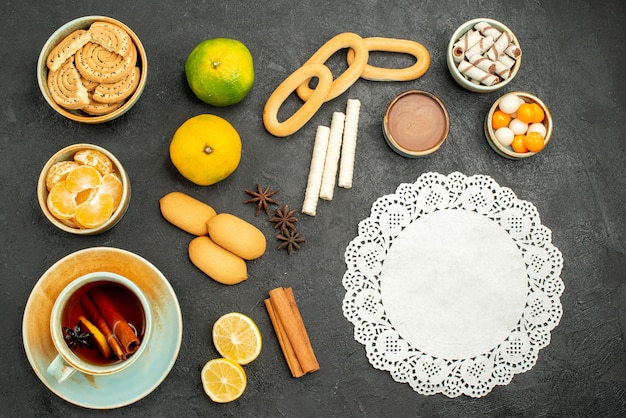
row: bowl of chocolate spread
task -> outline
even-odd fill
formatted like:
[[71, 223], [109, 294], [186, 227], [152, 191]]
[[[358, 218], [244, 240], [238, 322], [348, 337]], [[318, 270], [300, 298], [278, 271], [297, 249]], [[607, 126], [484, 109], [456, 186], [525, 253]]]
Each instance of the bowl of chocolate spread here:
[[449, 132], [449, 115], [447, 109], [437, 97], [424, 91], [412, 90], [401, 94], [392, 100], [385, 113], [383, 124], [383, 133], [388, 144], [394, 151], [403, 156], [413, 158], [425, 156], [439, 149], [446, 139]]

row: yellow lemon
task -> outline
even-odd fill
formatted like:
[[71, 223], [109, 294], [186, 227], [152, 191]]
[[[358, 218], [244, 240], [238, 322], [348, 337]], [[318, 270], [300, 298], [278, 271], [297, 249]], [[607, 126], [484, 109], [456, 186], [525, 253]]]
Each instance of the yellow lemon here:
[[252, 55], [246, 46], [238, 40], [225, 38], [214, 38], [203, 41], [194, 48], [187, 58], [185, 65], [186, 78], [193, 93], [201, 100], [213, 106], [227, 106], [240, 102], [248, 93], [254, 84], [254, 68]]
[[236, 312], [231, 312], [222, 316], [214, 323], [212, 331], [212, 336], [214, 344], [217, 350], [222, 356], [242, 365], [248, 364], [257, 358], [261, 351], [262, 345], [262, 339], [260, 331], [254, 321], [246, 315]]
[[170, 157], [173, 164], [185, 178], [199, 185], [208, 186], [223, 180], [235, 171], [240, 162], [242, 145], [239, 134], [229, 122], [219, 116], [207, 114], [201, 114], [187, 120], [177, 129], [170, 144]]
[[216, 358], [206, 363], [201, 372], [201, 379], [205, 392], [214, 402], [223, 403], [234, 401], [242, 395], [247, 385], [247, 378], [244, 369], [237, 363], [231, 360], [224, 358]]

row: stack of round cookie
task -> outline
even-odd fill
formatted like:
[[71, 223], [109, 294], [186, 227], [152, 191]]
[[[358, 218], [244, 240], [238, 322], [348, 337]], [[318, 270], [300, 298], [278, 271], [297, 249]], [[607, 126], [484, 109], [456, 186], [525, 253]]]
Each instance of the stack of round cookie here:
[[56, 103], [68, 110], [80, 110], [90, 115], [104, 115], [118, 109], [137, 88], [139, 84], [141, 71], [137, 64], [137, 49], [130, 36], [122, 27], [110, 22], [96, 21], [87, 30], [79, 29], [66, 36], [59, 44], [55, 46], [47, 57], [46, 64], [49, 70], [47, 82], [50, 93]]

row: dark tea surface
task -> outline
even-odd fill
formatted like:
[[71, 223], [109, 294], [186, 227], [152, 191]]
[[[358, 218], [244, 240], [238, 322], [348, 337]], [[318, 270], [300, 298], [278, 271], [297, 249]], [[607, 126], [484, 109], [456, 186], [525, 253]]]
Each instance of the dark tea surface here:
[[[83, 307], [81, 303], [81, 298], [90, 298], [89, 293], [96, 289], [102, 292], [110, 301], [120, 314], [130, 325], [135, 331], [140, 341], [142, 340], [145, 330], [145, 315], [141, 304], [138, 298], [128, 289], [122, 285], [116, 283], [105, 281], [89, 283], [77, 290], [70, 298], [67, 303], [62, 316], [62, 325], [63, 329], [68, 328], [72, 331], [78, 323], [81, 316], [93, 323], [95, 320]], [[89, 338], [90, 345], [89, 347], [79, 343], [73, 350], [76, 355], [89, 363], [97, 365], [108, 365], [117, 363], [124, 360], [118, 359], [115, 355], [105, 358], [97, 348], [95, 343]], [[89, 332], [83, 325], [82, 332]]]

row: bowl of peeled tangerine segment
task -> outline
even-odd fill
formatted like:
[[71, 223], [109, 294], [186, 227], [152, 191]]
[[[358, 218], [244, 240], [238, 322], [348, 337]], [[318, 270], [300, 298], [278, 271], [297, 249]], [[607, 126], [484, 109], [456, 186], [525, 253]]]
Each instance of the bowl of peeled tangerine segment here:
[[71, 21], [62, 26], [53, 33], [44, 45], [39, 56], [37, 70], [38, 84], [45, 99], [55, 111], [67, 118], [79, 122], [93, 124], [108, 122], [126, 113], [139, 99], [146, 85], [148, 68], [145, 49], [136, 34], [125, 24], [112, 18], [103, 16], [86, 16]]
[[130, 199], [130, 181], [124, 168], [116, 157], [104, 148], [91, 144], [75, 144], [62, 149], [53, 155], [45, 164], [39, 177], [37, 191], [40, 208], [48, 220], [61, 230], [78, 235], [91, 235], [103, 232], [113, 227], [125, 215]]

